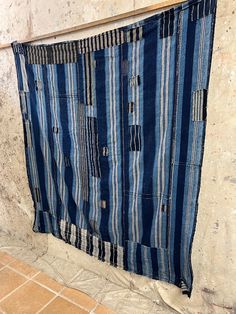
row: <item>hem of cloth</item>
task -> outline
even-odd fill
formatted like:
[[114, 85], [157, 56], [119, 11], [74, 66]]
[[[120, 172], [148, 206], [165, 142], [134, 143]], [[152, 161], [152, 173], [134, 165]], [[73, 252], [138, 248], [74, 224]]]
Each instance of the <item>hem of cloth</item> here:
[[[164, 252], [168, 258], [168, 250], [164, 248], [158, 248], [148, 247], [139, 243], [126, 240], [124, 247], [102, 240], [98, 236], [91, 234], [88, 230], [80, 228], [57, 217], [55, 217], [50, 213], [46, 211], [42, 211], [36, 210], [35, 219], [33, 227], [33, 231], [36, 233], [44, 233], [51, 234], [55, 237], [69, 244], [91, 256], [114, 267], [142, 276], [145, 276], [154, 280], [158, 280], [172, 284], [173, 284], [182, 290], [182, 294], [186, 294], [190, 298], [192, 290], [192, 286], [190, 287], [180, 278], [173, 280], [165, 274], [161, 274], [156, 269], [152, 272], [145, 272], [143, 267], [138, 267], [140, 266], [136, 261], [136, 266], [134, 269], [129, 263], [128, 258], [132, 250], [128, 249], [128, 245], [134, 246], [147, 249], [153, 252], [153, 250], [157, 253]], [[144, 264], [145, 266], [151, 263], [151, 260], [144, 259]], [[131, 258], [136, 260], [136, 255]]]
[[30, 64], [47, 64], [77, 62], [78, 55], [119, 45], [140, 40], [145, 36], [145, 31], [143, 31], [142, 26], [150, 26], [147, 28], [150, 28], [152, 24], [158, 23], [159, 20], [168, 18], [173, 19], [180, 11], [184, 11], [190, 7], [199, 3], [204, 0], [190, 0], [186, 2], [169, 8], [167, 10], [159, 11], [149, 17], [127, 25], [88, 37], [82, 39], [58, 42], [50, 44], [38, 44], [22, 43], [15, 41], [11, 43], [14, 54], [23, 54], [26, 58], [26, 62]]

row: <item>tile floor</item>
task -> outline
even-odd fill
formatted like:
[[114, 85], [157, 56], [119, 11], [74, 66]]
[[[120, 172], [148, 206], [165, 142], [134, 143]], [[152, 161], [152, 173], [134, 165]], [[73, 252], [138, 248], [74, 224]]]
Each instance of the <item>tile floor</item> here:
[[0, 254], [0, 313], [13, 314], [32, 314], [36, 313], [53, 314], [68, 314], [66, 313], [81, 314], [91, 313], [98, 314], [115, 314], [115, 312], [108, 308], [96, 302], [95, 300], [84, 293], [77, 290], [66, 287], [60, 284], [46, 274], [15, 258], [6, 253], [1, 251]]

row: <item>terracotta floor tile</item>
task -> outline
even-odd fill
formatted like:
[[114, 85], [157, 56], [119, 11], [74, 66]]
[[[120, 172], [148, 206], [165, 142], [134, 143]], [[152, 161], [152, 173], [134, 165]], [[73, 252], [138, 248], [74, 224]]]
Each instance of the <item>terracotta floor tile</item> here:
[[96, 305], [96, 301], [84, 293], [80, 291], [74, 289], [68, 288], [66, 288], [62, 291], [61, 295], [65, 296], [69, 299], [76, 303], [76, 304], [80, 305], [88, 310], [92, 310], [95, 306]]
[[8, 268], [3, 268], [5, 269], [0, 270], [0, 300], [9, 293], [16, 288], [26, 281], [26, 279], [12, 270]]
[[[23, 262], [11, 256], [4, 252], [0, 252], [0, 313], [15, 314], [31, 314], [39, 311], [44, 308], [40, 313], [57, 314], [88, 314], [96, 305], [96, 301], [84, 293], [75, 289], [65, 287], [54, 280], [46, 274], [41, 272], [38, 274], [36, 273], [40, 271]], [[112, 310], [100, 304], [95, 311], [96, 314], [116, 314]], [[26, 278], [22, 275], [28, 276], [30, 279], [33, 275], [37, 274], [33, 279], [33, 281], [26, 282]], [[61, 295], [52, 300], [55, 296], [56, 293], [60, 293], [61, 290]], [[1, 301], [2, 298], [10, 293], [12, 292], [8, 297]], [[18, 287], [19, 287], [16, 291], [11, 292]], [[49, 288], [53, 291], [50, 291], [46, 288]], [[6, 266], [9, 262], [10, 266]], [[25, 283], [22, 287], [19, 286]], [[48, 302], [50, 303], [46, 306], [45, 306]]]
[[40, 312], [40, 314], [81, 314], [88, 314], [88, 312], [80, 308], [66, 300], [59, 297], [58, 297], [48, 305], [45, 309]]
[[23, 262], [19, 260], [15, 260], [15, 261], [11, 263], [10, 267], [15, 269], [19, 272], [29, 277], [31, 277], [40, 271]]
[[11, 262], [16, 260], [15, 258], [2, 251], [0, 251], [0, 263], [6, 265], [10, 263]]
[[40, 272], [35, 278], [34, 276], [34, 281], [38, 281], [37, 282], [42, 284], [42, 285], [46, 286], [54, 291], [58, 293], [58, 292], [62, 290], [63, 286], [48, 276], [44, 273]]
[[8, 314], [16, 314], [20, 313], [29, 314], [35, 313], [39, 310], [54, 297], [53, 293], [46, 289], [33, 282], [29, 282], [17, 290], [3, 301], [0, 304], [0, 310]]
[[103, 305], [100, 305], [96, 308], [95, 313], [98, 314], [117, 314], [112, 310]]

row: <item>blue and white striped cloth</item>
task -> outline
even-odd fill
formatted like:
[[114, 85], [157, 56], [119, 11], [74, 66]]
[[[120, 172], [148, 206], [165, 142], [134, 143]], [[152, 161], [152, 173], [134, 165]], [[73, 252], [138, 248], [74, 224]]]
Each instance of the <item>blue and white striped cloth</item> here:
[[15, 57], [24, 130], [26, 158], [29, 181], [35, 208], [34, 231], [49, 233], [110, 264], [132, 272], [178, 285], [190, 296], [192, 289], [191, 249], [196, 219], [206, 121], [206, 106], [213, 40], [216, 5], [216, 0], [192, 0], [182, 5], [150, 17], [133, 24], [80, 40], [57, 43], [49, 45], [30, 45], [13, 42], [12, 46]]

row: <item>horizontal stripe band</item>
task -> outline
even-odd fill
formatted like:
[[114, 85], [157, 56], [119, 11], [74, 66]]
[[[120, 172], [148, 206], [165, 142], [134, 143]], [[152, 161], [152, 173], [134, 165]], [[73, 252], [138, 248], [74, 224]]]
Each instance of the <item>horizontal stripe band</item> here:
[[38, 45], [32, 46], [15, 42], [12, 44], [13, 52], [16, 54], [24, 54], [26, 58], [26, 62], [29, 64], [52, 64], [73, 63], [77, 62], [78, 55], [87, 53], [126, 43], [134, 42], [142, 39], [142, 26], [125, 31], [118, 29], [109, 31], [90, 37], [76, 41], [57, 43], [50, 45]]

